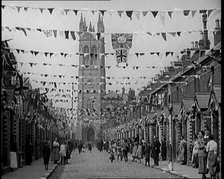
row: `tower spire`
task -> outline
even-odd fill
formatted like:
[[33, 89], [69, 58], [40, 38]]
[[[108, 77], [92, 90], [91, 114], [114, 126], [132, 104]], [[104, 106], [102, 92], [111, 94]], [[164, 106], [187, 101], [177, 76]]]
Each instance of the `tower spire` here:
[[89, 32], [93, 32], [92, 26], [90, 21], [89, 30]]
[[84, 26], [83, 15], [81, 13], [81, 16], [79, 26], [79, 31], [82, 32], [84, 31]]
[[100, 12], [99, 15], [97, 25], [97, 32], [100, 33], [104, 32], [104, 26], [103, 21], [103, 17], [101, 18]]

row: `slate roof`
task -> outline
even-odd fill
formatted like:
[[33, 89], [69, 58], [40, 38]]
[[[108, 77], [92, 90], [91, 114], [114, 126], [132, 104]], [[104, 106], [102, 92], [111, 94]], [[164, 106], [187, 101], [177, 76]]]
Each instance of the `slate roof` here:
[[192, 104], [194, 104], [194, 99], [192, 98], [184, 98], [183, 101], [184, 108], [186, 112], [189, 112], [190, 108], [191, 110]]
[[210, 96], [210, 93], [208, 92], [200, 92], [196, 93], [196, 99], [200, 109], [207, 109], [208, 108], [208, 104]]

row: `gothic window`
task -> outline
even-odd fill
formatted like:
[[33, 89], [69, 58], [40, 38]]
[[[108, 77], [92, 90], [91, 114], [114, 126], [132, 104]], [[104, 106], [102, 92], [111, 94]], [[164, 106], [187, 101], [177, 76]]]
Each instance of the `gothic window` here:
[[89, 48], [86, 44], [83, 49], [83, 53], [89, 53]]
[[91, 54], [90, 65], [96, 65], [96, 59], [95, 55], [97, 52], [97, 48], [94, 44], [91, 49]]

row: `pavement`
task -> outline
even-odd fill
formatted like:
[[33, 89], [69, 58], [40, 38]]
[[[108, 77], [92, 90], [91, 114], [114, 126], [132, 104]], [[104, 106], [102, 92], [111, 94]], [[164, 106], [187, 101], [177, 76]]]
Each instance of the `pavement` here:
[[[185, 165], [181, 165], [180, 163], [174, 162], [173, 163], [173, 168], [172, 172], [169, 168], [169, 161], [159, 161], [159, 166], [154, 166], [154, 162], [152, 158], [150, 160], [150, 166], [153, 166], [153, 168], [154, 168], [163, 172], [172, 174], [173, 175], [182, 178], [190, 179], [195, 178], [200, 178], [203, 176], [200, 174], [198, 174], [198, 169], [191, 167], [193, 166]], [[132, 160], [132, 156], [130, 155], [128, 156], [129, 160]], [[140, 164], [144, 165], [144, 161], [142, 159], [142, 162], [138, 164]], [[208, 174], [207, 177], [209, 176]]]
[[18, 168], [13, 171], [14, 172], [9, 172], [0, 177], [2, 177], [2, 179], [47, 179], [53, 172], [56, 169], [57, 165], [58, 164], [54, 164], [51, 160], [49, 163], [49, 169], [47, 170], [45, 170], [45, 167], [43, 163], [43, 158], [40, 159], [32, 161], [32, 165], [24, 165], [22, 168]]

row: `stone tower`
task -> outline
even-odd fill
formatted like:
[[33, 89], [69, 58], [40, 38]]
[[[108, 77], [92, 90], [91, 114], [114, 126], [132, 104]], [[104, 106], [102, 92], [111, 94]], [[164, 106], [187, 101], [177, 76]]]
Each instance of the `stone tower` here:
[[77, 135], [76, 135], [78, 140], [87, 141], [93, 141], [98, 139], [100, 128], [100, 118], [101, 100], [101, 96], [104, 94], [106, 86], [105, 81], [105, 59], [104, 54], [105, 52], [104, 39], [101, 34], [104, 32], [104, 28], [103, 17], [99, 14], [97, 25], [97, 32], [95, 32], [94, 26], [90, 23], [88, 27], [87, 27], [85, 18], [81, 15], [79, 27], [79, 54], [80, 52], [79, 61], [79, 83], [78, 88], [79, 92], [78, 97], [79, 100], [78, 105], [78, 112]]

